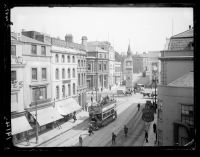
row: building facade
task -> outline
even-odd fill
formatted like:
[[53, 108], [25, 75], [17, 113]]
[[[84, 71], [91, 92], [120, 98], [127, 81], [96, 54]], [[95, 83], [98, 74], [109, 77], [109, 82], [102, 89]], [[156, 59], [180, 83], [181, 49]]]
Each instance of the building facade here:
[[114, 84], [119, 85], [120, 85], [120, 83], [122, 80], [122, 71], [121, 62], [119, 62], [115, 61], [115, 65], [114, 63], [115, 67], [114, 69], [115, 69], [114, 76], [115, 80], [114, 78]]
[[194, 139], [194, 98], [193, 61], [193, 29], [191, 28], [184, 32], [171, 37], [167, 47], [168, 47], [168, 50], [161, 51], [161, 57], [159, 58], [161, 61], [161, 78], [160, 85], [158, 85], [158, 146], [165, 146], [184, 145]]
[[87, 62], [87, 85], [88, 89], [93, 90], [100, 90], [106, 88], [108, 88], [108, 73], [109, 69], [108, 64], [109, 59], [108, 58], [108, 51], [106, 51], [97, 46], [91, 46], [87, 45], [87, 58], [86, 56]]

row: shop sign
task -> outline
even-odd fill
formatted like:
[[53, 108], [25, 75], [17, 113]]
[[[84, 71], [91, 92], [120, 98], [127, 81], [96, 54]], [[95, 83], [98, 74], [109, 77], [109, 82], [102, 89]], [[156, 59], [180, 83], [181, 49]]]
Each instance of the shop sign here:
[[152, 122], [154, 119], [154, 110], [145, 108], [146, 109], [143, 109], [142, 113], [143, 112], [142, 116], [142, 120], [144, 120], [146, 122]]

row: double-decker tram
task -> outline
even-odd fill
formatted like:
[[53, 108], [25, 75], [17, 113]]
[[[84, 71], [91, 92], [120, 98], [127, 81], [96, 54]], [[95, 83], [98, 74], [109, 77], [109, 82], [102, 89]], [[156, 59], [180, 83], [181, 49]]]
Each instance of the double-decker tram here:
[[101, 102], [92, 104], [89, 108], [89, 113], [90, 123], [94, 130], [97, 130], [102, 127], [113, 121], [117, 118], [116, 104], [116, 100], [112, 99], [111, 100], [108, 96], [104, 98], [103, 99]]

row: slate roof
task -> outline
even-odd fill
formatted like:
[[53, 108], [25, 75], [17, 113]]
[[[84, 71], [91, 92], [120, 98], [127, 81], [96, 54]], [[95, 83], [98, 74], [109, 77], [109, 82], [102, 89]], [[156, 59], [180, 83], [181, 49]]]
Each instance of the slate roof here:
[[194, 73], [192, 72], [190, 72], [186, 74], [179, 78], [168, 84], [169, 86], [184, 87], [194, 87]]
[[193, 50], [193, 29], [189, 29], [191, 30], [188, 30], [184, 32], [178, 34], [171, 37], [169, 42], [168, 49], [169, 50]]

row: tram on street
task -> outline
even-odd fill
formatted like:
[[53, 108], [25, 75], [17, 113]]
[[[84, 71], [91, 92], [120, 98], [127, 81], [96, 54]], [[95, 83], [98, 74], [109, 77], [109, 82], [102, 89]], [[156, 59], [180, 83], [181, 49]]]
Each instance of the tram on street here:
[[107, 96], [103, 98], [103, 100], [98, 103], [95, 103], [90, 106], [89, 107], [89, 112], [90, 126], [92, 126], [93, 130], [97, 130], [102, 127], [108, 124], [113, 121], [117, 118], [116, 104], [116, 100], [112, 99], [111, 99]]

